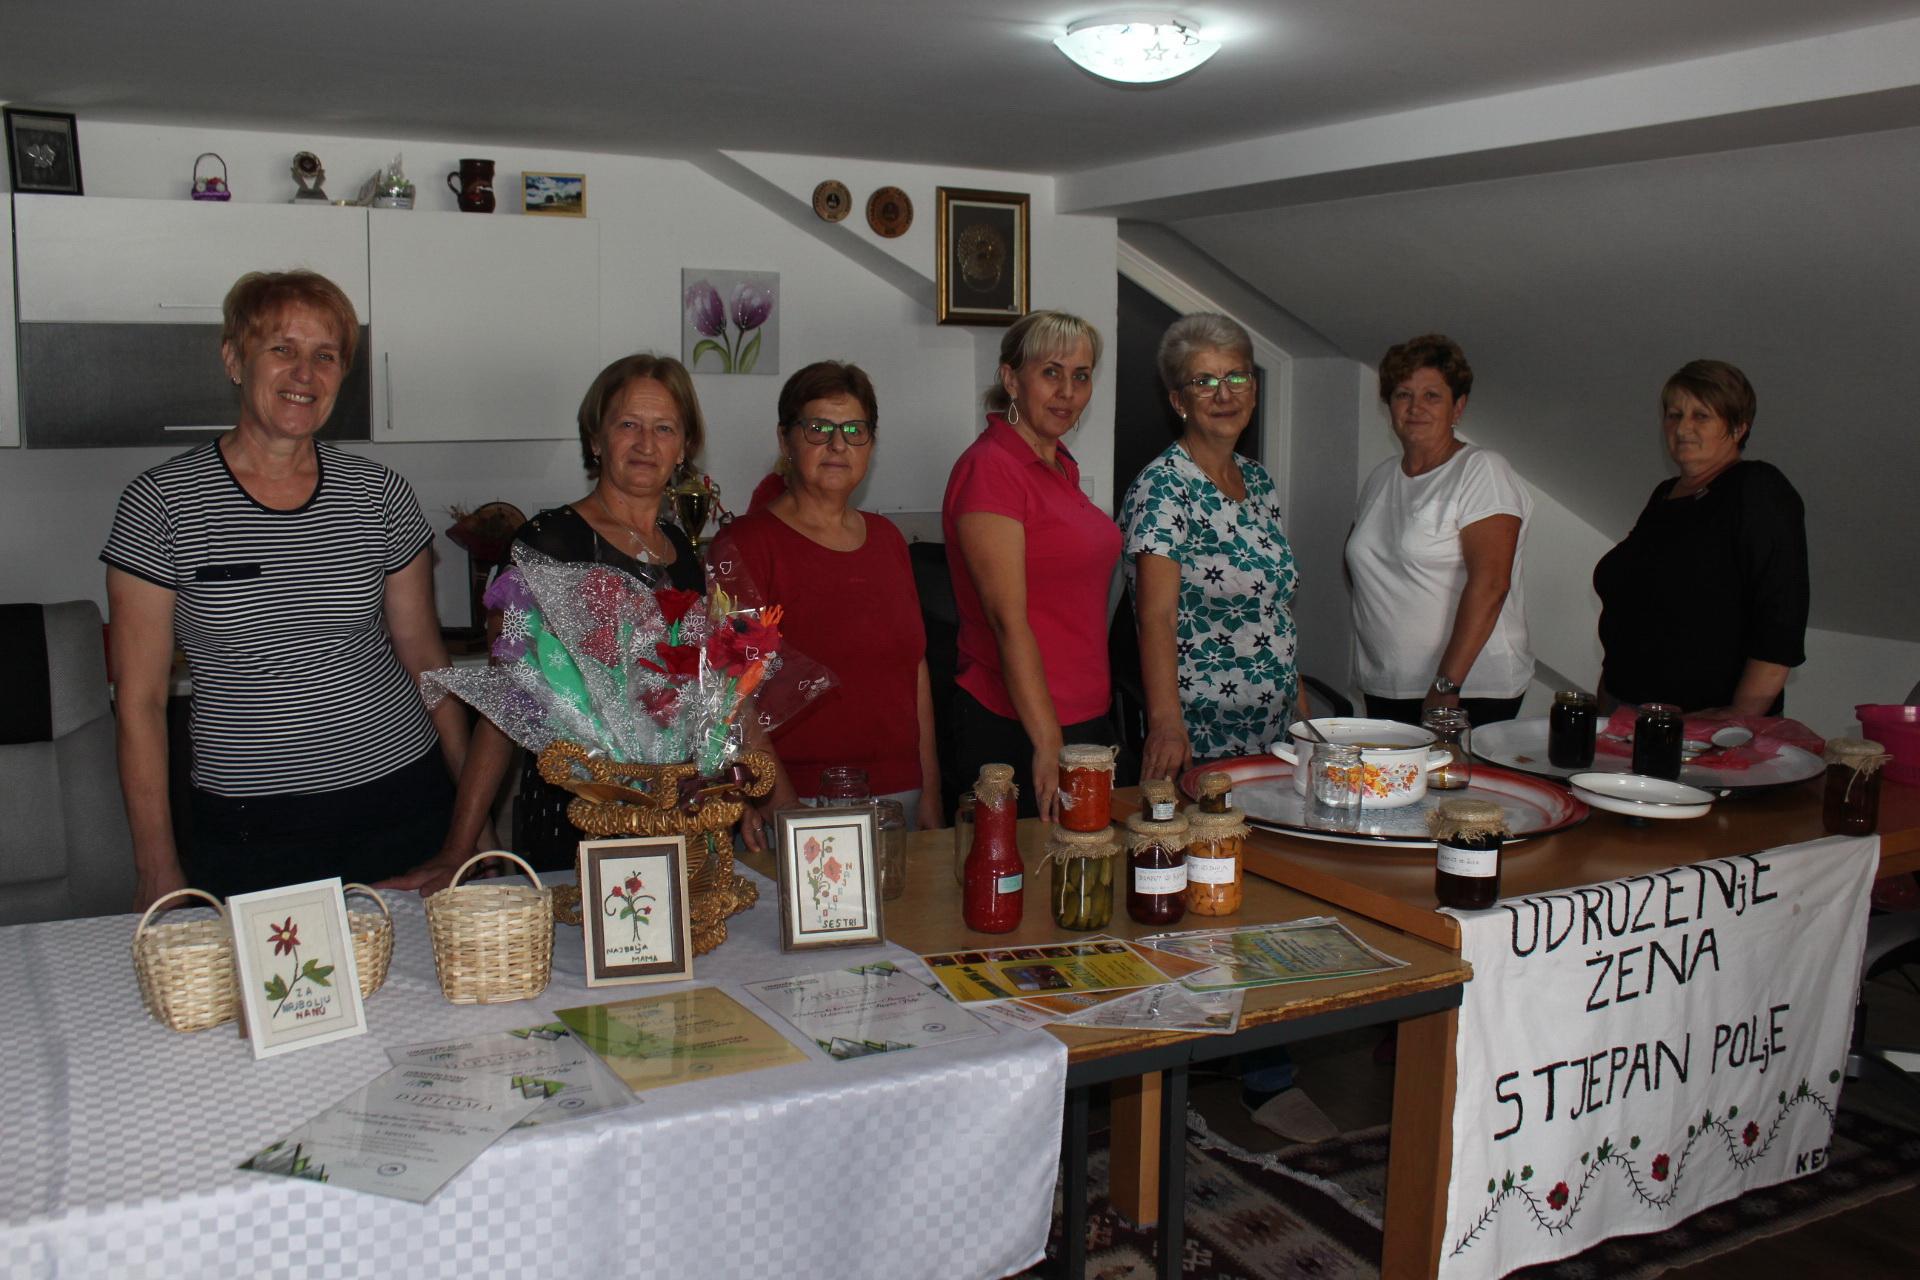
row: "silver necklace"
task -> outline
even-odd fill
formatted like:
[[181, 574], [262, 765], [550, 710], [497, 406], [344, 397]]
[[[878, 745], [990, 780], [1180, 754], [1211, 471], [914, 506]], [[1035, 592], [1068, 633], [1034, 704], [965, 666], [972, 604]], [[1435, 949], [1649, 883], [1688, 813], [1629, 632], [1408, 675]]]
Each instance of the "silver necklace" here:
[[[593, 495], [595, 501], [608, 521], [628, 535], [632, 540], [637, 550], [636, 557], [640, 562], [647, 564], [665, 564], [663, 556], [652, 549], [639, 530], [615, 517], [605, 500], [597, 493]], [[656, 517], [656, 527], [660, 526], [660, 520]]]

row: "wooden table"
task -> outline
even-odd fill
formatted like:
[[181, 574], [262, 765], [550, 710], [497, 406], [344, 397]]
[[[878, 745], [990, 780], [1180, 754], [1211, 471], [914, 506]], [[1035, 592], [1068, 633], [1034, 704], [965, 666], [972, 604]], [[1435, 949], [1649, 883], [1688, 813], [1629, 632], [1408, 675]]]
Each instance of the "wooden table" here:
[[[1229, 917], [1188, 917], [1179, 928], [1336, 916], [1367, 942], [1409, 964], [1389, 972], [1248, 990], [1238, 1033], [1225, 1036], [1053, 1027], [1070, 1052], [1064, 1153], [1068, 1213], [1062, 1274], [1079, 1276], [1084, 1245], [1087, 1092], [1094, 1085], [1111, 1084], [1111, 1200], [1123, 1214], [1145, 1225], [1159, 1221], [1161, 1274], [1178, 1276], [1182, 1252], [1186, 1079], [1189, 1065], [1363, 1026], [1421, 1021], [1458, 1007], [1470, 969], [1453, 950], [1406, 935], [1282, 886], [1249, 876], [1241, 912]], [[1046, 831], [1043, 823], [1021, 822], [1019, 837], [1029, 874], [1022, 925], [1010, 934], [986, 935], [965, 928], [954, 874], [952, 831], [920, 832], [909, 837], [909, 883], [902, 898], [883, 904], [886, 939], [919, 954], [996, 946], [1043, 944], [1088, 936], [1056, 929], [1047, 905], [1049, 873], [1042, 859]], [[1119, 893], [1108, 933], [1125, 939], [1165, 930], [1133, 923]], [[762, 870], [765, 858], [743, 859]]]
[[[1510, 846], [1503, 855], [1501, 893], [1507, 897], [1535, 894], [1821, 838], [1821, 779], [1745, 798], [1720, 800], [1704, 819], [1633, 826], [1624, 817], [1596, 810], [1583, 825], [1554, 836]], [[1458, 1014], [1456, 1009], [1402, 1022], [1398, 1042], [1382, 1274], [1388, 1278], [1432, 1276], [1437, 1270], [1444, 1227], [1451, 1152]], [[1249, 871], [1458, 952], [1459, 936], [1454, 918], [1437, 913], [1432, 854], [1362, 849], [1260, 831], [1251, 838], [1245, 860]], [[1880, 825], [1882, 875], [1920, 870], [1920, 789], [1886, 780], [1883, 785]]]

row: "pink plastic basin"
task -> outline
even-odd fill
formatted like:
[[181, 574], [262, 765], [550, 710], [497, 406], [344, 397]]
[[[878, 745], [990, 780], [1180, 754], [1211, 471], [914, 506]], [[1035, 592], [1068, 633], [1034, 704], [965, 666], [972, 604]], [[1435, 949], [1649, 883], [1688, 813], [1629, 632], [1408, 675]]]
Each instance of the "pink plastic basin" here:
[[1920, 785], [1920, 706], [1877, 704], [1861, 704], [1855, 709], [1866, 737], [1881, 744], [1894, 758], [1885, 768], [1886, 775], [1896, 781], [1910, 785]]

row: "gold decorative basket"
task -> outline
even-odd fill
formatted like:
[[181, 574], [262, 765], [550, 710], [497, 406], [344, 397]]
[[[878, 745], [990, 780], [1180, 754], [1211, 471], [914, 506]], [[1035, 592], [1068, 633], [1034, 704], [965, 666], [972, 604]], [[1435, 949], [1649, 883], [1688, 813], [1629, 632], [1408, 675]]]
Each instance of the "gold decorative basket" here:
[[394, 946], [394, 926], [391, 911], [381, 894], [369, 886], [357, 883], [343, 885], [343, 893], [349, 895], [357, 892], [373, 899], [380, 909], [379, 913], [349, 910], [348, 915], [359, 988], [363, 999], [369, 997], [383, 986], [388, 976]]
[[776, 767], [773, 757], [762, 751], [744, 751], [737, 757], [730, 778], [701, 779], [693, 762], [658, 765], [616, 762], [593, 756], [577, 744], [557, 740], [540, 753], [539, 768], [543, 780], [575, 793], [566, 815], [583, 833], [602, 838], [623, 835], [682, 835], [687, 837], [691, 929], [695, 955], [707, 954], [727, 939], [727, 918], [754, 905], [758, 891], [752, 883], [735, 872], [730, 831], [740, 819], [748, 799], [762, 798], [773, 789]]
[[[553, 933], [552, 895], [529, 865], [509, 851], [478, 853], [459, 868], [448, 887], [427, 898], [425, 908], [438, 979], [445, 999], [456, 1004], [502, 1003], [531, 998], [543, 992], [550, 982]], [[495, 884], [460, 884], [461, 878], [480, 861], [498, 857], [517, 863], [532, 882], [532, 887]]]
[[[155, 901], [139, 921], [132, 944], [132, 958], [145, 1007], [151, 1016], [176, 1032], [198, 1031], [234, 1020], [238, 1012], [237, 974], [231, 929], [222, 903], [211, 895], [197, 889], [182, 888]], [[183, 896], [199, 897], [215, 908], [218, 920], [195, 919], [157, 924], [149, 923], [165, 904]]]

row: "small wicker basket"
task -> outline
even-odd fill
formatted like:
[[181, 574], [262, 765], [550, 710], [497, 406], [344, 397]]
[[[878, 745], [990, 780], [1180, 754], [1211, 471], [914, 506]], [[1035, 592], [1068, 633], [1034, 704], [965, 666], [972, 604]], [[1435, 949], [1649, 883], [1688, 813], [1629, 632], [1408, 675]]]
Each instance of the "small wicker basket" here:
[[[234, 1020], [238, 1012], [237, 972], [230, 924], [220, 900], [198, 889], [183, 888], [156, 900], [138, 922], [132, 945], [132, 956], [143, 1001], [150, 1015], [177, 1033], [198, 1031]], [[216, 920], [197, 919], [150, 925], [153, 916], [169, 901], [188, 895], [203, 899], [219, 913]]]
[[381, 894], [369, 886], [357, 883], [343, 885], [343, 893], [349, 895], [357, 892], [373, 899], [380, 908], [380, 913], [349, 910], [348, 916], [359, 988], [364, 1001], [383, 986], [388, 976], [394, 945], [394, 926], [391, 911]]
[[[455, 873], [449, 886], [427, 898], [425, 908], [439, 982], [445, 999], [456, 1004], [502, 1003], [531, 998], [543, 992], [550, 982], [553, 932], [552, 895], [528, 864], [510, 852], [496, 851], [474, 855]], [[461, 877], [479, 862], [498, 856], [520, 865], [534, 887], [460, 883]]]

